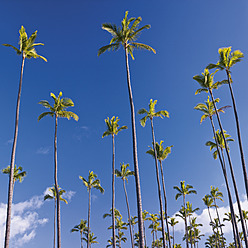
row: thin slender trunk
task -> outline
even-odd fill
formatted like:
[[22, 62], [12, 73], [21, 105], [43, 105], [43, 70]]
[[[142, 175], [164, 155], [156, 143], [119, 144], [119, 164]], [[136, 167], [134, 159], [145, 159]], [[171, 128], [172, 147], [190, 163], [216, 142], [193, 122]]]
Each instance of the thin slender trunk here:
[[164, 208], [165, 216], [165, 218], [167, 230], [168, 235], [169, 239], [169, 248], [171, 248], [170, 233], [168, 220], [167, 207], [167, 201], [166, 192], [164, 178], [162, 163], [163, 162], [159, 160], [160, 164], [161, 174], [163, 187], [164, 199], [165, 210]]
[[[146, 234], [145, 226], [144, 221], [143, 219], [144, 234], [145, 248], [147, 248]], [[134, 233], [134, 232], [133, 231], [133, 233]]]
[[216, 104], [215, 104], [213, 95], [212, 90], [209, 89], [210, 94], [213, 102], [217, 117], [218, 121], [221, 131], [224, 140], [225, 146], [225, 148], [228, 160], [231, 173], [231, 175], [234, 187], [236, 197], [239, 211], [240, 216], [241, 220], [242, 229], [244, 234], [244, 239], [246, 247], [247, 248], [248, 248], [248, 244], [247, 235], [245, 232], [245, 227], [243, 217], [242, 210], [239, 198], [238, 189], [237, 190], [236, 180], [234, 174], [233, 168], [230, 156], [228, 149], [228, 146], [225, 137], [221, 122], [218, 111], [217, 110]]
[[137, 202], [138, 222], [139, 232], [140, 248], [144, 248], [144, 232], [142, 216], [142, 206], [141, 191], [139, 173], [138, 163], [137, 148], [136, 132], [135, 119], [135, 113], [133, 99], [131, 85], [129, 68], [128, 57], [128, 53], [126, 43], [125, 45], [125, 59], [126, 63], [127, 81], [128, 87], [129, 97], [131, 112], [132, 128], [133, 148], [133, 156], [134, 164], [135, 178], [136, 188]]
[[162, 197], [161, 192], [161, 188], [159, 176], [159, 172], [157, 158], [157, 154], [155, 144], [155, 137], [153, 123], [153, 119], [151, 119], [151, 124], [152, 134], [153, 144], [154, 154], [156, 170], [156, 175], [158, 188], [159, 200], [160, 207], [161, 223], [162, 231], [163, 247], [165, 248], [166, 246], [165, 229], [164, 229], [163, 210]]
[[223, 151], [223, 149], [221, 149], [222, 155], [222, 159], [221, 156], [220, 150], [218, 144], [218, 140], [216, 134], [215, 128], [212, 117], [210, 117], [211, 124], [214, 136], [215, 141], [217, 145], [217, 151], [219, 159], [224, 177], [226, 185], [226, 190], [227, 188], [229, 202], [230, 210], [232, 217], [233, 236], [235, 244], [235, 247], [237, 248], [237, 241], [240, 247], [241, 242], [238, 233], [237, 224], [234, 211], [232, 198], [228, 180], [226, 169], [225, 161]]
[[173, 248], [174, 248], [175, 244], [175, 239], [174, 226], [173, 227]]
[[114, 133], [112, 136], [112, 147], [113, 151], [112, 166], [112, 222], [113, 230], [112, 228], [113, 242], [113, 248], [116, 248], [116, 244], [115, 231], [115, 150]]
[[227, 69], [226, 71], [228, 80], [228, 83], [231, 95], [233, 106], [234, 113], [235, 117], [237, 131], [238, 139], [239, 146], [241, 159], [243, 172], [245, 186], [247, 199], [248, 199], [248, 180], [246, 168], [245, 161], [242, 144], [241, 135], [241, 131], [240, 131], [238, 115], [237, 111], [236, 104], [232, 88], [231, 83], [231, 78], [230, 73]]
[[119, 236], [119, 248], [121, 248], [121, 240], [120, 233], [120, 229], [118, 230]]
[[83, 248], [83, 241], [82, 232], [80, 232], [80, 236], [81, 244], [81, 248]]
[[55, 116], [55, 127], [54, 144], [54, 162], [55, 166], [54, 171], [55, 189], [56, 193], [57, 209], [57, 247], [60, 248], [61, 248], [61, 241], [60, 218], [60, 201], [59, 196], [58, 181], [57, 176], [58, 172], [57, 157], [57, 135], [58, 117], [56, 113]]
[[190, 236], [190, 238], [191, 248], [193, 247], [192, 233], [192, 226], [190, 215], [189, 214], [189, 218], [190, 230], [191, 232], [189, 232]]
[[54, 200], [55, 201], [55, 205], [54, 216], [54, 246], [53, 247], [55, 248], [56, 246], [56, 196]]
[[132, 231], [131, 220], [130, 209], [129, 204], [128, 197], [125, 185], [125, 180], [123, 180], [123, 184], [125, 195], [127, 207], [128, 214], [129, 228], [130, 232], [131, 244], [132, 248], [134, 248], [133, 234]]
[[222, 244], [225, 248], [224, 241], [224, 236], [223, 231], [221, 225], [221, 223], [219, 215], [217, 208], [216, 199], [214, 198], [215, 207], [217, 216], [219, 222], [220, 228], [222, 239]]
[[185, 228], [186, 242], [186, 247], [189, 248], [188, 239], [188, 230], [187, 223], [186, 208], [185, 199], [185, 195], [183, 195], [183, 201], [184, 207], [185, 221]]
[[88, 207], [88, 227], [87, 242], [87, 248], [90, 248], [90, 218], [91, 204], [91, 189], [89, 186], [89, 192]]
[[25, 60], [25, 56], [23, 53], [22, 58], [22, 60], [20, 77], [18, 94], [16, 108], [15, 125], [14, 138], [12, 148], [11, 158], [10, 167], [9, 183], [8, 194], [7, 214], [6, 221], [6, 226], [5, 239], [4, 248], [9, 248], [10, 235], [11, 217], [11, 213], [13, 197], [13, 193], [14, 171], [15, 158], [17, 141], [18, 134], [19, 120], [20, 103], [21, 95], [22, 84], [24, 65]]

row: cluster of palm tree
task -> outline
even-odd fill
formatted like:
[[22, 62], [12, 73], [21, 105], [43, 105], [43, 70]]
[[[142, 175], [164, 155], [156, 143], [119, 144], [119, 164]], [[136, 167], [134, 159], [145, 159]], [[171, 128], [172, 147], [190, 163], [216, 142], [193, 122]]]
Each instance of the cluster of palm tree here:
[[[110, 33], [112, 37], [109, 44], [102, 47], [98, 50], [98, 56], [108, 51], [117, 51], [121, 46], [124, 47], [127, 83], [131, 115], [133, 158], [134, 172], [129, 169], [129, 164], [121, 163], [121, 170], [115, 169], [115, 136], [121, 131], [128, 128], [125, 126], [119, 126], [119, 118], [115, 116], [105, 119], [107, 129], [101, 137], [112, 136], [112, 201], [110, 213], [103, 215], [112, 217], [112, 224], [109, 228], [112, 232], [112, 236], [108, 241], [107, 247], [120, 248], [123, 243], [128, 242], [124, 230], [129, 230], [131, 247], [148, 248], [148, 243], [146, 237], [145, 221], [150, 221], [148, 228], [151, 230], [152, 240], [151, 247], [157, 247], [170, 248], [181, 247], [181, 244], [175, 243], [175, 225], [179, 222], [176, 217], [183, 219], [185, 231], [181, 241], [185, 240], [186, 248], [198, 247], [202, 235], [199, 227], [203, 225], [198, 223], [194, 213], [200, 208], [193, 209], [192, 204], [185, 199], [187, 195], [197, 193], [192, 186], [181, 181], [180, 186], [173, 186], [177, 192], [175, 199], [182, 197], [183, 202], [181, 208], [174, 217], [169, 218], [164, 173], [162, 162], [168, 157], [173, 146], [163, 147], [164, 140], [157, 142], [155, 136], [154, 117], [169, 117], [169, 113], [165, 110], [155, 111], [157, 100], [150, 99], [149, 109], [142, 108], [137, 113], [144, 116], [139, 123], [144, 127], [148, 119], [151, 122], [152, 145], [147, 152], [154, 158], [158, 192], [159, 213], [152, 214], [142, 210], [142, 202], [137, 150], [136, 127], [136, 114], [132, 89], [129, 62], [129, 55], [134, 59], [133, 53], [135, 49], [142, 49], [157, 53], [151, 46], [136, 41], [144, 29], [150, 29], [150, 24], [140, 27], [141, 17], [129, 18], [127, 10], [120, 27], [110, 23], [102, 23], [102, 29]], [[211, 186], [210, 194], [204, 196], [203, 200], [208, 210], [211, 228], [213, 232], [207, 239], [205, 243], [205, 247], [227, 247], [223, 229], [223, 221], [231, 221], [233, 233], [233, 242], [228, 247], [248, 248], [247, 231], [247, 211], [241, 208], [240, 197], [236, 181], [228, 143], [235, 140], [224, 130], [219, 113], [223, 113], [229, 106], [225, 106], [218, 109], [219, 98], [214, 98], [213, 90], [226, 83], [230, 91], [234, 113], [246, 195], [248, 199], [248, 182], [237, 109], [232, 86], [231, 67], [243, 59], [243, 53], [238, 50], [232, 52], [230, 47], [219, 49], [219, 61], [215, 64], [209, 64], [201, 75], [197, 75], [192, 78], [202, 86], [195, 93], [207, 92], [209, 96], [205, 103], [200, 103], [194, 108], [203, 112], [201, 122], [209, 117], [215, 141], [207, 141], [205, 145], [210, 147], [210, 151], [214, 150], [213, 155], [214, 159], [219, 159], [225, 182], [230, 209], [230, 214], [226, 213], [227, 218], [221, 221], [218, 209], [217, 200], [223, 201], [223, 195], [218, 188]], [[9, 183], [5, 239], [4, 248], [9, 248], [11, 220], [11, 209], [13, 197], [14, 184], [17, 179], [21, 182], [26, 175], [21, 166], [17, 168], [15, 161], [19, 123], [20, 102], [25, 60], [32, 58], [40, 58], [47, 61], [43, 56], [37, 54], [35, 48], [43, 43], [35, 43], [37, 35], [37, 30], [29, 38], [23, 26], [20, 28], [19, 49], [7, 43], [3, 45], [13, 48], [22, 58], [20, 78], [16, 109], [14, 136], [10, 164], [2, 173], [9, 174]], [[74, 113], [66, 109], [75, 105], [70, 98], [62, 98], [62, 91], [57, 95], [50, 93], [54, 103], [52, 104], [45, 100], [38, 102], [48, 110], [39, 115], [38, 120], [46, 116], [54, 117], [55, 124], [54, 137], [54, 186], [49, 189], [49, 194], [44, 196], [44, 200], [54, 199], [54, 234], [53, 247], [61, 248], [60, 201], [68, 202], [61, 196], [66, 192], [59, 187], [58, 178], [58, 157], [57, 144], [58, 118], [65, 118], [78, 121], [79, 117]], [[90, 225], [91, 207], [91, 192], [93, 188], [104, 194], [104, 190], [97, 176], [93, 171], [89, 171], [88, 179], [79, 175], [89, 194], [88, 205], [88, 220], [81, 219], [79, 224], [75, 226], [70, 232], [80, 232], [81, 248], [84, 240], [87, 244], [87, 248], [98, 243]], [[122, 179], [127, 211], [128, 219], [125, 223], [122, 216], [115, 206], [115, 176]], [[128, 197], [126, 184], [129, 176], [134, 176], [137, 202], [137, 216], [132, 217]], [[227, 160], [238, 207], [238, 216], [234, 210], [234, 202], [232, 198], [229, 176], [226, 164]], [[227, 78], [221, 81], [214, 82], [214, 75], [219, 71], [225, 70]], [[214, 206], [216, 213], [216, 219], [210, 215], [210, 210]], [[216, 130], [214, 116], [216, 116], [219, 129]], [[240, 232], [238, 222], [242, 223]], [[137, 230], [133, 227], [138, 224]], [[216, 70], [212, 73], [208, 70]]]

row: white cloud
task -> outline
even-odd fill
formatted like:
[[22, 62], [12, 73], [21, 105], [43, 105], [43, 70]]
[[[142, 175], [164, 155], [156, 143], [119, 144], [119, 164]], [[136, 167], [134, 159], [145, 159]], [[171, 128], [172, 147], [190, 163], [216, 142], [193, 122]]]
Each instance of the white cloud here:
[[82, 129], [86, 130], [90, 129], [86, 126], [81, 126]]
[[[40, 218], [37, 211], [44, 203], [43, 199], [43, 195], [39, 196], [35, 196], [28, 200], [23, 202], [20, 202], [16, 204], [12, 204], [11, 232], [10, 241], [13, 247], [20, 247], [31, 240], [35, 237], [37, 228], [47, 223], [49, 219], [45, 218]], [[6, 214], [7, 204], [0, 203], [0, 248], [4, 241], [5, 232], [5, 228]]]
[[63, 197], [69, 201], [70, 201], [72, 197], [77, 193], [73, 191], [67, 191], [69, 192], [65, 192], [63, 195]]
[[91, 198], [92, 196], [92, 201], [94, 201], [99, 197], [97, 195], [93, 194], [92, 194]]
[[13, 139], [9, 139], [6, 143], [6, 145], [11, 144], [13, 143]]
[[[201, 232], [202, 233], [206, 235], [212, 234], [212, 230], [209, 224], [210, 220], [207, 208], [206, 208], [199, 214], [193, 214], [194, 217], [197, 217], [197, 223], [201, 223], [203, 226], [199, 228]], [[175, 231], [179, 232], [184, 233], [184, 223], [182, 219], [178, 217], [175, 216], [176, 212], [172, 217], [175, 217], [179, 222], [175, 227]], [[219, 215], [222, 223], [223, 223], [223, 218], [226, 218], [225, 213], [230, 212], [229, 207], [230, 206], [224, 206], [218, 208]], [[224, 222], [225, 226], [223, 228], [223, 232], [227, 234], [232, 232], [232, 227], [230, 222], [226, 221]], [[247, 210], [248, 202], [244, 197], [242, 202], [241, 200], [241, 206], [243, 210]], [[217, 218], [217, 216], [215, 208], [211, 208], [210, 210], [210, 214], [212, 218], [212, 219]], [[234, 209], [235, 213], [239, 216], [239, 213], [237, 204], [235, 201], [234, 205]], [[239, 228], [241, 229], [240, 222], [239, 224]]]
[[49, 147], [41, 147], [35, 152], [38, 154], [46, 155], [50, 153], [51, 149], [50, 145]]

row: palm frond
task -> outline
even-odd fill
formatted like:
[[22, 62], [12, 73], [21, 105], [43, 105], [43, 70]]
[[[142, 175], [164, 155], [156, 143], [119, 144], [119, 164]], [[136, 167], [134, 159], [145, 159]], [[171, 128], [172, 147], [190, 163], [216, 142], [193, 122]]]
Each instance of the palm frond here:
[[54, 116], [54, 113], [52, 112], [43, 112], [40, 116], [39, 114], [38, 121], [42, 119], [44, 117], [48, 115], [52, 117]]
[[152, 51], [155, 55], [156, 53], [155, 48], [154, 50], [151, 46], [141, 43], [133, 42], [131, 43], [134, 48], [138, 49]]
[[119, 49], [120, 45], [119, 43], [112, 43], [114, 44], [110, 44], [102, 47], [98, 50], [98, 54], [97, 55], [99, 56], [108, 50], [109, 51], [115, 51]]
[[19, 55], [21, 55], [21, 51], [15, 47], [9, 44], [1, 44], [4, 46], [13, 48], [17, 53]]

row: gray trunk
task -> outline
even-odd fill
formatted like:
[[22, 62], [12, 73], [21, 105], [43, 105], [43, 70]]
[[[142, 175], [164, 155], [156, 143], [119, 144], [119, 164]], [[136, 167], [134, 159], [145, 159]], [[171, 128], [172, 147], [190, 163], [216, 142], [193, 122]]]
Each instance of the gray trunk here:
[[88, 207], [88, 227], [87, 242], [87, 248], [90, 248], [90, 241], [89, 243], [90, 237], [89, 238], [90, 232], [90, 218], [91, 204], [91, 189], [89, 186], [89, 192]]
[[234, 96], [230, 80], [230, 73], [227, 69], [226, 71], [228, 80], [228, 83], [231, 95], [233, 106], [234, 113], [235, 117], [237, 132], [239, 146], [241, 158], [243, 173], [245, 185], [247, 200], [248, 198], [248, 181], [246, 168], [245, 161], [242, 144], [241, 135], [241, 131], [240, 131], [238, 115], [236, 105]]
[[115, 150], [114, 135], [112, 135], [112, 146], [113, 152], [112, 156], [113, 154], [112, 163], [112, 222], [113, 230], [112, 228], [113, 242], [113, 248], [116, 248], [116, 244], [115, 231]]
[[57, 247], [60, 248], [61, 248], [61, 238], [60, 221], [60, 201], [59, 196], [58, 181], [57, 176], [58, 172], [57, 159], [57, 135], [58, 117], [56, 113], [55, 116], [55, 128], [54, 145], [54, 160], [55, 166], [54, 171], [55, 189], [56, 193], [57, 209]]
[[7, 211], [6, 224], [5, 239], [4, 248], [9, 248], [10, 235], [11, 217], [11, 212], [13, 197], [13, 187], [14, 177], [13, 179], [14, 173], [14, 169], [15, 159], [17, 140], [18, 135], [19, 119], [20, 104], [21, 94], [22, 84], [24, 65], [25, 59], [25, 55], [23, 55], [22, 58], [21, 70], [20, 77], [18, 94], [16, 108], [15, 125], [14, 138], [12, 148], [11, 159], [10, 166], [9, 185], [8, 192], [8, 196]]
[[166, 241], [165, 232], [163, 216], [163, 206], [162, 201], [161, 188], [159, 176], [159, 171], [157, 159], [157, 154], [155, 144], [155, 137], [153, 124], [153, 120], [151, 118], [152, 139], [153, 141], [154, 156], [156, 169], [156, 174], [158, 190], [159, 198], [160, 211], [161, 221], [162, 232], [163, 246], [165, 248], [166, 246]]
[[131, 85], [129, 68], [128, 57], [128, 53], [126, 45], [125, 46], [125, 59], [126, 63], [127, 81], [129, 97], [131, 112], [132, 131], [133, 147], [133, 158], [134, 162], [135, 180], [136, 186], [137, 206], [138, 218], [139, 236], [140, 248], [144, 248], [144, 232], [142, 216], [142, 206], [141, 191], [139, 173], [138, 161], [137, 150], [136, 130], [135, 121], [135, 113], [133, 99]]
[[234, 189], [238, 206], [241, 222], [243, 234], [244, 234], [244, 240], [246, 247], [247, 248], [248, 248], [248, 244], [247, 235], [245, 231], [244, 219], [243, 218], [242, 210], [239, 197], [238, 191], [236, 183], [236, 179], [235, 178], [232, 164], [230, 155], [228, 150], [228, 146], [225, 138], [224, 133], [219, 115], [216, 105], [214, 101], [214, 96], [213, 98], [212, 90], [209, 89], [209, 92], [211, 96], [213, 102], [217, 117], [220, 129], [224, 140], [226, 153], [227, 155], [228, 160], [231, 173], [232, 181], [233, 181]]

